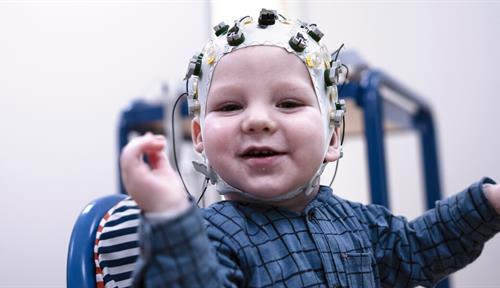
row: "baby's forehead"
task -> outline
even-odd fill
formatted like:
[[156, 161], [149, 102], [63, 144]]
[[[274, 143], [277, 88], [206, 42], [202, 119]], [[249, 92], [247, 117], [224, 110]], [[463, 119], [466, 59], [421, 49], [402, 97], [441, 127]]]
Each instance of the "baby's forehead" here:
[[[239, 49], [227, 54], [223, 55], [215, 66], [215, 70], [222, 65], [245, 66], [261, 66], [256, 68], [266, 69], [266, 66], [280, 64], [285, 66], [292, 64], [303, 66], [305, 72], [307, 69], [305, 63], [296, 55], [281, 47], [268, 45], [256, 45]], [[269, 63], [272, 64], [265, 65]]]
[[310, 75], [305, 64], [300, 58], [280, 47], [260, 45], [240, 49], [224, 56], [220, 60], [214, 68], [212, 77], [211, 86], [215, 86], [216, 90], [220, 86], [237, 86], [245, 84], [256, 85], [271, 85], [284, 86], [289, 89], [313, 88]]

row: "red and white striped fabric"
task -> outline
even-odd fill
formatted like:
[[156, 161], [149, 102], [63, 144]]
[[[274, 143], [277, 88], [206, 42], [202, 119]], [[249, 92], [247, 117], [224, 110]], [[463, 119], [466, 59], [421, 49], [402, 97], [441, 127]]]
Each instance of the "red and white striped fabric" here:
[[131, 287], [132, 281], [132, 274], [139, 255], [138, 232], [140, 210], [135, 202], [129, 198], [121, 201], [109, 210], [100, 221], [96, 236], [94, 248], [94, 258], [96, 270], [96, 283], [98, 288], [118, 288]]

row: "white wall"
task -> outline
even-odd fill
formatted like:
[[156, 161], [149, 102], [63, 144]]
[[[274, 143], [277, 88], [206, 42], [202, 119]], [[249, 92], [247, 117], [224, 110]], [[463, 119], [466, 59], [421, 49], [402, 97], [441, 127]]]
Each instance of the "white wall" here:
[[205, 3], [164, 3], [134, 4], [130, 1], [74, 2], [51, 2], [15, 4], [0, 3], [0, 172], [0, 189], [2, 197], [0, 251], [0, 287], [64, 287], [67, 246], [72, 227], [77, 215], [87, 202], [99, 196], [117, 192], [116, 153], [118, 114], [131, 100], [140, 96], [162, 81], [183, 78], [189, 60], [196, 50], [201, 48], [208, 34]]
[[[2, 197], [0, 251], [0, 287], [64, 287], [67, 244], [75, 217], [87, 202], [99, 196], [116, 192], [116, 126], [120, 110], [131, 101], [161, 81], [177, 79], [183, 76], [187, 62], [193, 53], [200, 49], [208, 32], [207, 7], [204, 2], [173, 2], [151, 1], [145, 4], [135, 4], [131, 1], [53, 2], [27, 2], [19, 4], [0, 2], [0, 187]], [[492, 3], [402, 3], [324, 2], [288, 3], [288, 9], [302, 14], [291, 15], [316, 22], [326, 34], [327, 44], [332, 48], [343, 42], [350, 48], [357, 49], [372, 65], [382, 69], [420, 93], [433, 105], [438, 127], [443, 188], [449, 194], [458, 191], [485, 174], [500, 180], [500, 152], [500, 122], [496, 113], [500, 103], [496, 87], [496, 72], [500, 59], [496, 54], [500, 47], [500, 5]], [[417, 214], [414, 198], [419, 187], [416, 155], [410, 157], [412, 165], [406, 163], [408, 147], [415, 146], [415, 135], [402, 135], [389, 140], [390, 177], [399, 181], [391, 182], [396, 212], [412, 216]], [[364, 144], [358, 139], [348, 139], [345, 146], [346, 157], [341, 165], [335, 189], [342, 196], [363, 201], [366, 188], [364, 153]], [[499, 287], [500, 283], [495, 256], [500, 254], [500, 239], [495, 239], [488, 244], [481, 258], [454, 277], [456, 287]]]

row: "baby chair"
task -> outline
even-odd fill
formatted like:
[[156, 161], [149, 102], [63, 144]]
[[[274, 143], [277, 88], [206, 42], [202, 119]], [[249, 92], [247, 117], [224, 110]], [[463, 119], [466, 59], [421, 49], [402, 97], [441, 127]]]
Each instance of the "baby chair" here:
[[115, 194], [102, 197], [87, 204], [80, 214], [73, 228], [69, 244], [67, 263], [67, 288], [77, 287], [88, 288], [96, 288], [96, 277], [94, 259], [94, 244], [99, 223], [108, 210], [112, 208], [118, 202], [126, 198], [125, 194]]

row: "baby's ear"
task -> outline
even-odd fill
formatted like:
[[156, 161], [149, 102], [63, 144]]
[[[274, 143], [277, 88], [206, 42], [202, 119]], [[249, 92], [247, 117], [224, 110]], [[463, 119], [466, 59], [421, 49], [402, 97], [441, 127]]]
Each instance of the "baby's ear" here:
[[325, 162], [332, 162], [338, 160], [340, 157], [341, 150], [340, 143], [340, 136], [339, 138], [340, 132], [340, 128], [336, 127], [332, 134], [328, 148], [325, 158]]
[[194, 148], [196, 152], [201, 153], [203, 152], [203, 141], [201, 131], [201, 127], [200, 120], [197, 116], [192, 119], [191, 126], [191, 135]]

